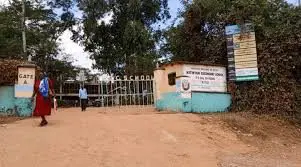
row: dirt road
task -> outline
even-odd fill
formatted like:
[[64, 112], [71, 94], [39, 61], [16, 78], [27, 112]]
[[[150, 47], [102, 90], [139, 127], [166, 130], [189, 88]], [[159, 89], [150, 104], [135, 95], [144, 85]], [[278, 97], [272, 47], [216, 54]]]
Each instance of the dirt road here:
[[261, 166], [266, 161], [272, 161], [264, 166], [285, 166], [294, 167], [301, 166], [297, 161], [290, 161], [287, 157], [282, 160], [277, 158], [277, 162], [272, 159], [259, 159], [263, 157], [256, 158], [256, 152], [258, 148], [244, 143], [238, 138], [236, 134], [229, 129], [224, 127], [224, 122], [210, 116], [202, 116], [191, 114], [168, 114], [157, 113], [150, 109], [143, 109], [143, 111], [136, 112], [131, 109], [131, 112], [121, 110], [115, 111], [108, 111], [90, 108], [87, 112], [79, 112], [79, 109], [66, 109], [52, 115], [49, 119], [49, 126], [41, 128], [37, 126], [39, 123], [39, 119], [29, 119], [20, 121], [10, 124], [0, 126], [0, 167], [7, 167], [122, 167], [195, 167], [242, 166], [246, 167], [251, 166]]

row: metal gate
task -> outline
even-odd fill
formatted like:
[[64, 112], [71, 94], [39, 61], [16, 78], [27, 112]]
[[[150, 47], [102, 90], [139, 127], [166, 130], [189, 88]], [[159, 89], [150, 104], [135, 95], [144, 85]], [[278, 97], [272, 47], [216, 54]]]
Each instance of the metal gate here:
[[100, 84], [100, 93], [94, 101], [94, 106], [102, 107], [119, 106], [151, 106], [154, 104], [153, 87], [153, 79], [150, 78], [146, 79], [142, 78], [137, 79], [136, 77], [136, 80], [127, 80], [115, 79], [108, 82], [104, 82], [103, 84]]
[[134, 76], [126, 77], [126, 76], [121, 79], [117, 76], [118, 77], [111, 77], [110, 79], [85, 83], [81, 82], [65, 82], [60, 85], [57, 96], [59, 96], [61, 100], [70, 101], [69, 99], [75, 103], [74, 106], [79, 106], [79, 101], [77, 101], [78, 96], [78, 92], [80, 85], [84, 85], [87, 90], [89, 99], [88, 106], [99, 107], [106, 107], [104, 108], [113, 107], [134, 107], [138, 108], [153, 107], [154, 101], [154, 84], [152, 76]]

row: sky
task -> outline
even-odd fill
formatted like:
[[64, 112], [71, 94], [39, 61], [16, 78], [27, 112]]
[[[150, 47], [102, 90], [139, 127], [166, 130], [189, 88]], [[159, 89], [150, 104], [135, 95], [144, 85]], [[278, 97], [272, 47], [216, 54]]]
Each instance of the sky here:
[[[74, 61], [74, 65], [83, 67], [91, 69], [93, 73], [99, 72], [96, 70], [92, 70], [92, 66], [93, 62], [89, 57], [88, 53], [84, 51], [84, 47], [79, 44], [74, 42], [70, 39], [72, 35], [71, 31], [67, 30], [61, 35], [61, 37], [60, 48], [66, 53], [70, 55]], [[164, 28], [172, 23], [173, 19], [176, 18], [178, 11], [183, 8], [180, 2], [180, 0], [168, 0], [168, 5], [170, 9], [170, 13], [172, 17], [165, 25], [161, 25], [161, 28]], [[0, 5], [8, 5], [9, 0], [0, 0]], [[74, 10], [75, 16], [80, 17], [81, 15], [80, 11]], [[290, 3], [297, 4], [299, 0], [286, 0]], [[110, 17], [105, 17], [103, 21], [108, 22], [110, 19]]]

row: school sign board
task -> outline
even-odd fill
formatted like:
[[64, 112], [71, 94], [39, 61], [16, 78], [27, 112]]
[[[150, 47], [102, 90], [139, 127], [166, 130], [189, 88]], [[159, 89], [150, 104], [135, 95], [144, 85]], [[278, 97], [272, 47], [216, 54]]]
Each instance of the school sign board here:
[[241, 31], [241, 26], [237, 25], [226, 26], [227, 49], [228, 63], [228, 72], [229, 80], [234, 81], [251, 81], [259, 79], [258, 74], [257, 57], [256, 42], [254, 29], [252, 24], [245, 24], [244, 27], [245, 28], [243, 34]]
[[189, 77], [189, 80], [192, 92], [218, 92], [223, 93], [227, 92], [227, 91], [226, 68], [224, 67], [213, 66], [199, 65], [188, 65], [188, 64], [183, 66], [183, 75]]

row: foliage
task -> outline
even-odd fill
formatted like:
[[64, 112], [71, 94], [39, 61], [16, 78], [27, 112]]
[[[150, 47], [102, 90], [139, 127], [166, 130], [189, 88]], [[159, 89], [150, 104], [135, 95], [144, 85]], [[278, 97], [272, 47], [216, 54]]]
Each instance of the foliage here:
[[[17, 80], [18, 76], [18, 66], [24, 64], [28, 64], [28, 62], [20, 60], [19, 60], [1, 59], [0, 57], [0, 86], [7, 85], [14, 85]], [[41, 70], [38, 66], [36, 69], [36, 73], [39, 73]]]
[[[156, 49], [155, 45], [157, 41], [156, 35], [159, 35], [152, 27], [152, 25], [164, 19], [169, 18], [169, 14], [167, 6], [167, 0], [114, 0], [110, 1], [102, 0], [91, 0], [87, 1], [79, 0], [78, 4], [79, 9], [83, 11], [83, 35], [75, 31], [74, 38], [82, 40], [85, 47], [85, 50], [91, 53], [91, 58], [95, 59], [96, 63], [94, 67], [110, 73], [124, 74], [125, 73], [138, 74], [151, 72], [155, 64], [154, 60], [157, 58]], [[105, 23], [103, 19], [107, 19], [111, 17], [109, 23]]]
[[224, 34], [224, 29], [226, 25], [239, 24], [250, 22], [255, 25], [256, 36], [258, 57], [258, 64], [260, 76], [260, 80], [253, 82], [244, 82], [236, 83], [236, 90], [234, 94], [233, 104], [234, 110], [251, 110], [255, 112], [288, 113], [295, 113], [299, 110], [296, 107], [296, 96], [301, 96], [297, 93], [297, 86], [300, 75], [301, 31], [301, 8], [290, 5], [283, 0], [238, 0], [234, 1], [230, 0], [194, 0], [191, 4], [187, 4], [183, 13], [184, 21], [179, 25], [166, 32], [167, 42], [165, 46], [166, 54], [173, 54], [172, 60], [201, 61], [207, 61], [215, 63], [227, 65], [227, 59], [226, 42]]
[[[58, 0], [49, 0], [45, 1], [27, 0], [26, 3], [26, 29], [27, 55], [31, 55], [34, 62], [41, 67], [43, 71], [49, 71], [54, 68], [59, 68], [65, 72], [67, 67], [70, 71], [74, 69], [70, 61], [63, 60], [60, 63], [57, 57], [62, 54], [59, 48], [59, 37], [64, 31], [76, 23], [75, 22], [73, 14], [70, 10], [71, 6], [71, 1], [65, 1], [62, 3]], [[21, 6], [21, 2], [17, 0], [10, 0], [11, 3], [7, 6], [2, 6], [0, 9], [0, 58], [19, 59], [27, 60], [27, 57], [23, 57], [22, 42]], [[55, 14], [55, 10], [62, 10], [60, 15]]]

